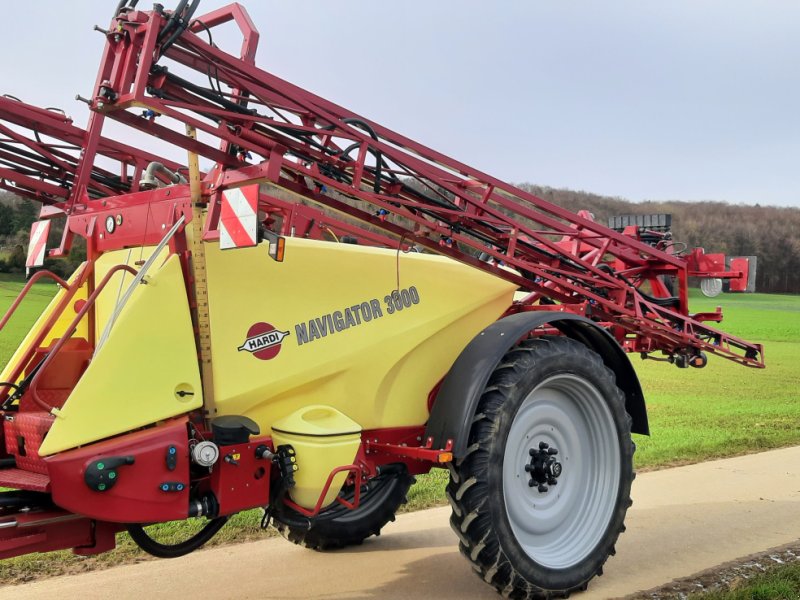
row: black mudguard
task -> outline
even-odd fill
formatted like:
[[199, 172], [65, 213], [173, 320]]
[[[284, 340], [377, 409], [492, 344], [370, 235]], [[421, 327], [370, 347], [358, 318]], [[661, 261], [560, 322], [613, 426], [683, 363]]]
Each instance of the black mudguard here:
[[482, 331], [463, 350], [444, 379], [435, 400], [426, 429], [426, 439], [433, 438], [433, 448], [443, 448], [449, 439], [454, 441], [453, 451], [456, 458], [462, 457], [466, 451], [468, 434], [478, 401], [485, 388], [490, 377], [504, 355], [533, 329], [548, 324], [557, 329], [564, 335], [581, 342], [599, 354], [607, 366], [615, 373], [617, 386], [624, 392], [626, 399], [626, 409], [632, 419], [632, 432], [649, 436], [649, 428], [644, 398], [639, 381], [626, 353], [611, 334], [588, 318], [567, 313], [541, 312], [523, 312], [499, 320]]

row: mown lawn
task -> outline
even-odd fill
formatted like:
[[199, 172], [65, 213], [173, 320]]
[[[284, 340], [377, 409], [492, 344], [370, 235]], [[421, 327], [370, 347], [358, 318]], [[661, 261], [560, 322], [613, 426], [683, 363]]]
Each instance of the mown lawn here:
[[[28, 330], [50, 301], [57, 289], [55, 283], [36, 283], [9, 323], [0, 333], [0, 369], [5, 365]], [[18, 277], [0, 273], [0, 319], [16, 298], [23, 286]]]
[[771, 568], [766, 572], [738, 585], [733, 589], [725, 591], [718, 591], [701, 594], [693, 594], [689, 596], [690, 600], [793, 600], [800, 598], [800, 564], [788, 564]]
[[[750, 369], [712, 356], [706, 369], [678, 369], [672, 365], [631, 358], [646, 392], [652, 437], [634, 436], [637, 444], [636, 463], [638, 469], [653, 469], [791, 445], [800, 444], [800, 404], [797, 393], [800, 383], [800, 297], [756, 294], [722, 296], [711, 300], [695, 294], [691, 309], [698, 312], [712, 311], [722, 303], [726, 316], [721, 328], [747, 340], [764, 343], [768, 369], [762, 370]], [[65, 552], [29, 556], [0, 562], [0, 583], [19, 582], [52, 574], [89, 569], [145, 557], [125, 535], [119, 535], [119, 546], [115, 551], [93, 558], [81, 558]], [[54, 293], [54, 285], [43, 284], [36, 287], [33, 294], [7, 330], [0, 332], [0, 366], [10, 357], [15, 345]], [[446, 471], [435, 471], [419, 478], [409, 495], [409, 502], [403, 510], [414, 510], [445, 503], [443, 490], [447, 479]], [[213, 545], [261, 537], [265, 534], [260, 530], [261, 510], [253, 510], [236, 515], [213, 541]], [[0, 313], [11, 301], [22, 284], [0, 279]], [[165, 533], [183, 534], [183, 526], [171, 524], [164, 526]]]
[[679, 369], [667, 364], [644, 361], [632, 356], [647, 399], [651, 428], [651, 438], [636, 436], [637, 449], [636, 463], [639, 468], [659, 467], [704, 460], [800, 443], [800, 404], [798, 396], [800, 379], [800, 296], [756, 295], [726, 295], [712, 300], [699, 296], [692, 299], [692, 309], [699, 312], [713, 310], [717, 303], [722, 303], [726, 317], [720, 328], [747, 340], [764, 343], [767, 369], [751, 369], [713, 356], [705, 369]]

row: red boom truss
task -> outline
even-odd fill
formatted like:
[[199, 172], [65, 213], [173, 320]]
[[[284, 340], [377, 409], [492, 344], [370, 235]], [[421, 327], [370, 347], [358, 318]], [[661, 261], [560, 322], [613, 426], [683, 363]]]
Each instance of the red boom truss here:
[[[281, 188], [293, 200], [262, 192], [258, 206], [279, 234], [321, 238], [352, 233], [367, 243], [404, 249], [416, 244], [512, 281], [529, 294], [510, 310], [560, 310], [582, 314], [607, 325], [625, 349], [646, 354], [660, 350], [685, 367], [705, 350], [751, 367], [763, 367], [762, 348], [704, 324], [721, 319], [721, 313], [689, 314], [687, 277], [695, 274], [703, 255], [692, 254], [691, 261], [669, 252], [668, 245], [641, 242], [636, 230], [619, 233], [594, 222], [588, 214], [577, 215], [435, 151], [262, 70], [253, 64], [259, 35], [243, 8], [235, 4], [195, 18], [196, 1], [181, 0], [176, 11], [137, 11], [135, 1], [121, 2], [110, 26], [93, 97], [89, 101], [92, 112], [86, 132], [59, 113], [27, 106], [9, 98], [0, 99], [0, 130], [7, 138], [0, 146], [0, 186], [53, 205], [49, 214], [64, 213], [71, 219], [100, 210], [98, 198], [122, 194], [115, 206], [125, 205], [125, 194], [137, 191], [141, 172], [153, 160], [176, 172], [181, 165], [102, 137], [106, 117], [204, 158], [214, 165], [203, 175], [201, 193], [210, 210], [203, 239], [217, 238], [221, 191], [251, 183], [272, 184], [261, 189]], [[213, 43], [213, 29], [230, 21], [237, 25], [243, 37], [239, 55], [228, 54]], [[672, 298], [663, 284], [664, 277], [676, 278], [679, 294]], [[304, 200], [335, 210], [342, 218], [304, 204]], [[100, 166], [112, 161], [118, 170]], [[45, 144], [42, 135], [57, 141]]]

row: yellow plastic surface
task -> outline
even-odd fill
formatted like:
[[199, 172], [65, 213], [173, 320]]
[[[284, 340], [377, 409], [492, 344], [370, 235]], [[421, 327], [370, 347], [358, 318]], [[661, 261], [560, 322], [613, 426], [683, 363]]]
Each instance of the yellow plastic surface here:
[[[306, 508], [314, 508], [330, 474], [335, 468], [352, 464], [358, 450], [361, 440], [359, 425], [337, 410], [329, 406], [313, 405], [301, 409], [273, 424], [272, 437], [275, 447], [288, 444], [295, 448], [298, 470], [294, 473], [295, 486], [288, 491], [294, 502]], [[322, 505], [326, 506], [333, 502], [345, 481], [348, 472], [341, 472], [334, 477]]]
[[[0, 374], [0, 381], [9, 381], [12, 372], [22, 358], [29, 346], [58, 306], [66, 294], [66, 290], [59, 288], [59, 290], [34, 324]], [[76, 302], [87, 299], [86, 286], [82, 286], [76, 293], [66, 310], [61, 314], [51, 330], [43, 340], [42, 347], [48, 347], [54, 339], [60, 338], [79, 310], [75, 309]], [[87, 321], [84, 317], [79, 324], [73, 337], [87, 339]], [[72, 285], [85, 266], [84, 262], [66, 283]]]
[[[465, 345], [510, 306], [515, 285], [444, 257], [352, 245], [288, 238], [284, 262], [276, 262], [267, 255], [267, 243], [254, 248], [221, 251], [215, 243], [206, 247], [214, 391], [214, 403], [206, 406], [211, 415], [242, 414], [254, 419], [265, 432], [278, 420], [305, 406], [323, 404], [336, 408], [365, 429], [425, 424], [428, 417], [428, 394], [448, 370]], [[248, 333], [258, 322], [272, 325], [281, 338], [276, 356], [261, 359], [247, 349]], [[325, 320], [327, 330], [353, 306], [379, 307], [380, 315], [321, 334], [319, 328]], [[385, 299], [397, 288], [403, 290], [416, 289], [418, 302], [390, 314]], [[311, 320], [320, 336], [313, 338]], [[308, 341], [301, 339], [304, 327]]]
[[[93, 360], [65, 404], [40, 448], [39, 455], [48, 455], [135, 429], [171, 417], [185, 413], [202, 405], [202, 392], [194, 337], [180, 263], [177, 256], [171, 256], [163, 266], [154, 265], [147, 277], [147, 285], [139, 285], [115, 323], [112, 335]], [[191, 391], [193, 395], [178, 395], [176, 391]]]
[[[134, 277], [131, 273], [119, 272], [114, 275], [98, 298], [95, 305], [95, 333], [99, 337], [116, 304]], [[31, 342], [38, 334], [57, 307], [66, 293], [64, 289], [60, 289], [31, 328], [0, 374], [0, 381], [8, 381], [13, 371]], [[95, 266], [95, 280], [98, 284], [113, 266], [120, 264], [127, 264], [136, 268], [135, 262], [147, 259], [153, 251], [154, 247], [145, 247], [108, 252], [99, 257]], [[76, 293], [69, 306], [59, 317], [52, 329], [43, 340], [42, 347], [48, 347], [52, 341], [61, 337], [77, 312], [74, 307], [77, 301], [87, 299], [87, 288], [84, 284]], [[85, 317], [79, 324], [72, 338], [88, 339], [87, 321]], [[72, 284], [85, 266], [85, 262], [73, 274], [67, 283]], [[164, 261], [168, 255], [168, 248], [162, 251]]]
[[[95, 326], [97, 338], [101, 336], [108, 320], [113, 313], [116, 305], [120, 300], [133, 280], [134, 275], [126, 271], [120, 271], [114, 274], [98, 298], [95, 305]], [[112, 268], [120, 264], [126, 264], [138, 270], [144, 262], [149, 259], [155, 248], [151, 246], [147, 246], [106, 252], [97, 259], [95, 267], [95, 281], [97, 286]], [[160, 267], [169, 256], [169, 248], [164, 248], [153, 266], [154, 269]]]
[[272, 428], [285, 432], [300, 434], [308, 436], [324, 436], [360, 433], [361, 429], [359, 425], [339, 411], [331, 407], [322, 405], [312, 405], [303, 408], [274, 423]]

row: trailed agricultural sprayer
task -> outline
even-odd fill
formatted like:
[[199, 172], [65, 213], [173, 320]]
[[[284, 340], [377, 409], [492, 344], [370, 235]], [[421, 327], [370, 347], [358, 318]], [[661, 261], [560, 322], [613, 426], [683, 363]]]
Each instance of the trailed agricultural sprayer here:
[[[630, 220], [615, 229], [599, 225], [586, 212], [576, 215], [459, 162], [255, 67], [258, 31], [237, 3], [201, 16], [197, 0], [181, 0], [175, 9], [139, 10], [135, 0], [122, 0], [104, 34], [106, 41], [85, 131], [58, 112], [28, 106], [13, 96], [0, 99], [0, 186], [42, 203], [41, 220], [33, 226], [28, 266], [37, 270], [0, 324], [3, 328], [37, 280], [55, 278], [60, 289], [0, 374], [0, 486], [11, 490], [0, 493], [0, 558], [64, 548], [91, 555], [114, 548], [116, 532], [127, 529], [142, 549], [162, 558], [187, 554], [211, 538], [233, 513], [257, 507], [288, 540], [317, 550], [355, 544], [380, 531], [403, 502], [416, 474], [447, 467], [453, 527], [463, 553], [487, 582], [512, 597], [567, 596], [600, 572], [623, 527], [633, 475], [631, 433], [649, 433], [644, 399], [627, 353], [699, 368], [711, 353], [751, 367], [763, 367], [762, 348], [709, 327], [722, 313], [689, 313], [688, 277], [728, 278], [734, 290], [747, 282], [747, 262], [725, 271], [724, 256], [678, 252], [666, 229]], [[186, 152], [178, 163], [147, 151], [147, 139], [122, 143], [102, 132], [108, 118]], [[190, 518], [204, 520], [204, 527], [178, 545], [155, 540], [149, 525]], [[88, 258], [66, 282], [40, 268], [44, 257], [66, 257], [81, 239]], [[213, 33], [228, 22], [242, 33], [238, 56], [216, 47]], [[65, 223], [59, 247], [45, 249], [51, 220]]]

